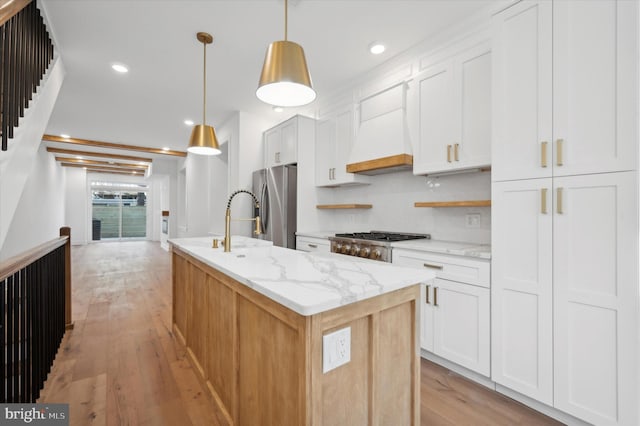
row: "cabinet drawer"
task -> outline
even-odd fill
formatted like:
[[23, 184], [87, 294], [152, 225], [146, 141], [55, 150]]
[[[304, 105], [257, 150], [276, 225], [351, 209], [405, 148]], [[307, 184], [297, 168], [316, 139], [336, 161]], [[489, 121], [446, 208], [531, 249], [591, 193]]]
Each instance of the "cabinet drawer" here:
[[433, 270], [438, 278], [460, 282], [490, 288], [490, 261], [483, 259], [477, 259], [459, 256], [445, 255], [402, 249], [398, 249], [394, 248], [392, 252], [393, 263], [402, 266], [408, 266], [420, 268], [427, 268]]
[[330, 252], [330, 244], [328, 239], [317, 238], [307, 237], [296, 237], [296, 249], [301, 251], [312, 252]]

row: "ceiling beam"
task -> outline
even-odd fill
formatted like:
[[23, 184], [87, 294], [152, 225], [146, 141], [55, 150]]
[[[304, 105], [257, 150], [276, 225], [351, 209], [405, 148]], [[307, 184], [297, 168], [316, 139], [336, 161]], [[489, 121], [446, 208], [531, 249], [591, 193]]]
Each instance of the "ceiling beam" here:
[[124, 173], [134, 175], [142, 176], [146, 173], [144, 170], [136, 169], [130, 169], [114, 167], [100, 166], [95, 166], [85, 165], [73, 163], [66, 163], [64, 162], [60, 164], [64, 167], [84, 168], [88, 171], [102, 171], [107, 172], [107, 171]]
[[65, 157], [55, 157], [56, 161], [71, 163], [76, 163], [86, 165], [92, 165], [103, 166], [120, 167], [140, 169], [146, 170], [150, 166], [146, 165], [128, 163], [124, 163], [104, 161], [90, 160], [81, 159]]
[[93, 157], [110, 158], [122, 160], [136, 161], [152, 163], [154, 159], [148, 158], [140, 157], [117, 154], [112, 154], [96, 152], [86, 151], [80, 151], [57, 148], [51, 147], [47, 147], [47, 152], [72, 155]]
[[90, 146], [102, 148], [137, 151], [149, 153], [182, 157], [186, 157], [188, 153], [184, 151], [166, 150], [162, 149], [113, 143], [74, 138], [65, 138], [53, 135], [44, 134], [42, 140], [45, 141], [74, 144], [84, 146]]

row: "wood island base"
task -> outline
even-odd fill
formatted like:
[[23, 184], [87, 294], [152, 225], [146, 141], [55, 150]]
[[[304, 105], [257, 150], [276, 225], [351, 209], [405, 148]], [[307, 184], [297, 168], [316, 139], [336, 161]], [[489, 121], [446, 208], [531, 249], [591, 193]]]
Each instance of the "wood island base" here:
[[[419, 284], [310, 316], [300, 315], [173, 246], [172, 264], [173, 314], [173, 328], [177, 339], [186, 346], [188, 357], [201, 381], [209, 391], [213, 401], [233, 425], [420, 425], [420, 395], [417, 317]], [[351, 362], [323, 374], [322, 344], [323, 335], [345, 327], [351, 327]]]

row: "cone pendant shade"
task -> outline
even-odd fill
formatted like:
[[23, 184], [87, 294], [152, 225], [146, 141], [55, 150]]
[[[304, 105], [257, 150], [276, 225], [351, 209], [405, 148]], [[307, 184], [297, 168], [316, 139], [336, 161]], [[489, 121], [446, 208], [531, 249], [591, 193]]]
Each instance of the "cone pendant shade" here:
[[188, 152], [200, 155], [217, 155], [221, 153], [213, 126], [206, 125], [205, 121], [206, 119], [206, 45], [213, 43], [213, 38], [210, 34], [202, 32], [197, 32], [197, 38], [203, 45], [204, 50], [203, 73], [203, 120], [202, 124], [194, 125], [187, 150]]
[[203, 124], [194, 126], [190, 139], [188, 148], [188, 152], [201, 155], [217, 155], [221, 153], [214, 129], [212, 126]]
[[267, 51], [256, 95], [261, 100], [266, 103], [277, 106], [290, 107], [306, 105], [316, 99], [316, 93], [313, 89], [303, 49], [300, 45], [294, 42], [284, 40], [271, 43]]

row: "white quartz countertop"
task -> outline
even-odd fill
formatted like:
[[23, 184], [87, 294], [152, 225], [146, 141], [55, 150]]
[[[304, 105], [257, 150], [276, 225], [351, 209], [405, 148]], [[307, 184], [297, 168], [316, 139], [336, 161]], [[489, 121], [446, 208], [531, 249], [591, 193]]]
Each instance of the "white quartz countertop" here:
[[429, 252], [449, 254], [487, 259], [491, 259], [491, 246], [471, 243], [456, 242], [437, 240], [431, 240], [421, 239], [419, 240], [412, 240], [392, 243], [392, 248], [396, 248], [409, 249]]
[[304, 237], [319, 238], [328, 239], [328, 237], [336, 235], [336, 231], [298, 231], [295, 236]]
[[185, 238], [169, 239], [170, 243], [185, 252], [245, 285], [302, 315], [312, 315], [420, 283], [426, 283], [435, 278], [435, 273], [428, 270], [396, 266], [388, 263], [329, 253], [310, 253], [273, 246], [270, 242], [241, 236], [231, 236], [232, 246], [231, 252], [224, 253], [222, 245], [216, 249], [212, 248], [212, 237]]

